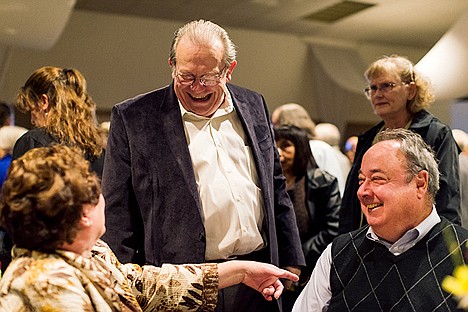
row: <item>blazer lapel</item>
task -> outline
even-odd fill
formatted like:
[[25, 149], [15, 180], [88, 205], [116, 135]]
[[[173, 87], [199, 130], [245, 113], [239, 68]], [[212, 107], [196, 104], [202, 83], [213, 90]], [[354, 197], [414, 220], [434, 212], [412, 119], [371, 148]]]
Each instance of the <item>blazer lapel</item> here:
[[255, 127], [257, 123], [258, 118], [255, 114], [255, 111], [251, 111], [252, 104], [248, 102], [248, 101], [242, 93], [233, 91], [230, 90], [234, 106], [240, 119], [249, 142], [245, 142], [251, 148], [254, 160], [257, 166], [257, 172], [261, 190], [262, 188], [262, 192], [267, 189], [263, 182], [265, 181], [264, 175], [265, 171], [265, 165], [263, 157], [258, 144], [258, 139], [255, 131]]
[[178, 164], [186, 182], [190, 192], [194, 198], [200, 210], [200, 201], [197, 186], [196, 184], [192, 162], [187, 144], [183, 123], [178, 101], [173, 90], [173, 86], [172, 83], [166, 97], [162, 103], [162, 109], [161, 107], [164, 133], [170, 148]]

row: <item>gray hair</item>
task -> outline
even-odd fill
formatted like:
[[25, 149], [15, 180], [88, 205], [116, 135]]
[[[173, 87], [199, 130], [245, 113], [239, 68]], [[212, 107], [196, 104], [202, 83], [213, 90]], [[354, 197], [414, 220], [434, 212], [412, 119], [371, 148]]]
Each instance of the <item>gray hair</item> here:
[[376, 138], [376, 142], [392, 140], [401, 142], [400, 150], [402, 151], [406, 158], [406, 173], [407, 171], [406, 182], [408, 183], [423, 170], [427, 171], [429, 175], [428, 188], [429, 194], [433, 203], [434, 203], [436, 194], [439, 190], [439, 175], [440, 177], [439, 167], [434, 152], [430, 146], [426, 144], [420, 135], [412, 131], [401, 128], [396, 129], [387, 129], [377, 134]]
[[340, 145], [341, 138], [341, 134], [339, 129], [335, 124], [329, 123], [320, 123], [315, 126], [315, 139], [324, 141], [325, 142], [332, 146], [336, 147]]
[[316, 126], [309, 114], [305, 108], [299, 104], [295, 103], [288, 103], [280, 106], [275, 109], [272, 114], [272, 120], [275, 126], [292, 125], [302, 129], [306, 131], [308, 136], [309, 140], [315, 138], [315, 128]]
[[388, 129], [381, 132], [376, 136], [377, 142], [380, 142], [389, 140], [393, 140], [401, 142], [401, 146], [400, 151], [402, 151], [406, 158], [407, 162], [407, 167], [406, 169], [407, 173], [406, 182], [409, 183], [419, 172], [423, 170], [427, 171], [429, 176], [428, 181], [428, 189], [432, 202], [434, 203], [436, 195], [439, 189], [439, 176], [440, 174], [437, 161], [434, 153], [431, 147], [427, 145], [420, 135], [414, 132], [401, 128], [396, 129]]
[[226, 66], [229, 66], [232, 62], [236, 60], [237, 54], [236, 47], [225, 30], [218, 25], [212, 22], [204, 20], [195, 20], [197, 21], [192, 21], [179, 28], [174, 34], [170, 50], [169, 59], [174, 67], [177, 61], [176, 49], [182, 37], [187, 36], [193, 43], [200, 44], [211, 44], [218, 40], [224, 45], [224, 55], [223, 60]]

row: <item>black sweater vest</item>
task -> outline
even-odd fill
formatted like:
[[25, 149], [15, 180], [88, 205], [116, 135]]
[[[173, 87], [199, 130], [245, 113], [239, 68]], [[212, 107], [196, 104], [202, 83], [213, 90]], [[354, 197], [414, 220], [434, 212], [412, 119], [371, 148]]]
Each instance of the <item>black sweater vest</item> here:
[[332, 244], [332, 264], [330, 278], [332, 297], [328, 311], [415, 311], [419, 312], [434, 311], [457, 311], [457, 301], [448, 293], [441, 289], [441, 282], [447, 275], [451, 275], [456, 266], [466, 262], [466, 249], [465, 245], [468, 238], [468, 230], [451, 224], [443, 217], [441, 222], [432, 228], [430, 232], [412, 248], [399, 256], [395, 256], [384, 246], [366, 238], [367, 226], [359, 230], [339, 236]]

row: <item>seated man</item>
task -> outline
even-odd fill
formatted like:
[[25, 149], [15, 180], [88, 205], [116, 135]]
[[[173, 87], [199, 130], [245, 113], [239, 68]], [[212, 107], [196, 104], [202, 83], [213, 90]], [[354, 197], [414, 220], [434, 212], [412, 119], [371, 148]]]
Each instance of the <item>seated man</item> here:
[[32, 149], [11, 164], [0, 201], [0, 221], [14, 241], [12, 252], [13, 259], [0, 282], [0, 311], [173, 311], [205, 311], [214, 310], [218, 297], [218, 290], [241, 282], [259, 291], [268, 300], [278, 299], [283, 289], [279, 277], [298, 281], [298, 276], [269, 264], [250, 261], [229, 261], [222, 263], [179, 265], [164, 264], [160, 267], [148, 266], [141, 267], [135, 264], [120, 264], [105, 242], [99, 239], [105, 231], [104, 199], [100, 191], [100, 183], [96, 174], [90, 171], [89, 164], [78, 151], [64, 146], [55, 146]]
[[468, 231], [439, 216], [434, 206], [434, 199], [439, 187], [439, 170], [434, 155], [419, 135], [404, 129], [382, 131], [378, 136], [377, 143], [367, 151], [364, 156], [359, 176], [359, 188], [357, 194], [369, 225], [358, 230], [339, 236], [327, 248], [319, 259], [308, 284], [295, 302], [294, 311], [457, 311], [457, 303], [451, 294], [441, 289], [441, 282], [446, 276], [451, 274], [456, 266], [465, 263], [465, 246], [468, 236]]

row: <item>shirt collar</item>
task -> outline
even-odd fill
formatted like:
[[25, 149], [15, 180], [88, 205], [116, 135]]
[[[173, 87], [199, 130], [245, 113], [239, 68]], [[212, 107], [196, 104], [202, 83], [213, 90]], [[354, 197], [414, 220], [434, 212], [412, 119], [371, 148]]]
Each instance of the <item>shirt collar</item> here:
[[379, 243], [383, 245], [389, 249], [389, 251], [395, 255], [398, 255], [405, 252], [411, 248], [425, 236], [435, 225], [441, 221], [434, 205], [429, 216], [424, 219], [421, 223], [414, 228], [407, 231], [399, 240], [392, 244], [384, 240], [377, 236], [371, 227], [368, 228], [366, 235], [367, 238], [371, 240]]

